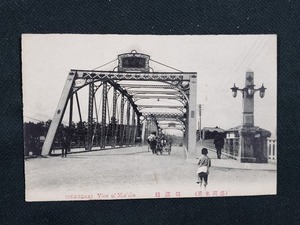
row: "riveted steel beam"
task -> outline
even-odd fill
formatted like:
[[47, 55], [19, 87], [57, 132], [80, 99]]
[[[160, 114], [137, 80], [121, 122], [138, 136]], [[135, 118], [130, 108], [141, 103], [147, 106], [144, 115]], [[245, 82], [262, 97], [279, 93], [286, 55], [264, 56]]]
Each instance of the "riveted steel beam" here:
[[180, 120], [180, 118], [156, 118], [158, 122], [159, 121], [167, 121], [165, 120], [170, 121], [178, 121], [178, 122], [183, 120]]
[[130, 103], [131, 102], [127, 101], [127, 115], [126, 120], [127, 118], [126, 133], [126, 146], [128, 146], [130, 142], [129, 140], [130, 136]]
[[181, 99], [177, 96], [167, 95], [145, 95], [133, 94], [134, 99], [135, 98], [142, 99], [169, 99], [174, 100]]
[[176, 95], [180, 92], [177, 91], [173, 91], [159, 90], [152, 90], [154, 91], [146, 90], [133, 90], [129, 89], [128, 92], [130, 94], [136, 95], [141, 94], [157, 94], [172, 95]]
[[121, 80], [137, 80], [158, 81], [189, 81], [191, 76], [196, 76], [196, 72], [141, 72], [125, 72], [105, 71], [81, 70], [70, 70], [78, 73], [78, 77], [81, 78], [86, 78], [97, 79], [104, 80], [102, 79]]
[[[128, 71], [104, 71], [82, 70], [71, 70], [66, 83], [54, 118], [48, 132], [42, 152], [43, 156], [48, 149], [51, 155], [51, 147], [58, 126], [61, 122], [71, 91], [77, 92], [84, 86], [89, 86], [88, 113], [88, 133], [87, 137], [88, 143], [87, 149], [90, 150], [92, 146], [93, 108], [93, 104], [95, 92], [95, 87], [94, 83], [100, 81], [106, 85], [103, 89], [102, 98], [103, 96], [102, 115], [101, 138], [101, 148], [105, 148], [106, 136], [106, 122], [107, 92], [107, 85], [110, 84], [117, 89], [123, 98], [123, 104], [121, 100], [121, 115], [119, 128], [124, 130], [120, 134], [120, 145], [124, 144], [124, 137], [126, 134], [126, 144], [127, 146], [135, 135], [131, 132], [139, 123], [139, 117], [146, 114], [140, 112], [140, 109], [159, 108], [175, 109], [183, 112], [183, 107], [179, 106], [152, 105], [137, 105], [134, 100], [138, 98], [145, 99], [157, 98], [175, 100], [182, 100], [183, 105], [187, 107], [187, 117], [185, 121], [187, 129], [186, 137], [188, 137], [188, 141], [187, 146], [194, 151], [195, 147], [195, 128], [194, 123], [196, 124], [195, 118], [196, 94], [196, 83], [197, 73], [193, 72], [152, 72], [144, 71], [140, 72]], [[112, 126], [112, 133], [115, 133], [115, 123], [116, 107], [117, 101], [113, 98], [113, 111], [111, 120]], [[124, 100], [125, 96], [127, 100], [127, 124], [123, 125], [124, 111]], [[157, 117], [153, 116], [153, 123], [156, 127], [158, 125], [157, 121], [167, 117]], [[183, 115], [167, 118], [182, 121]], [[141, 95], [153, 94], [155, 96], [141, 96]], [[147, 85], [144, 81], [152, 81]], [[130, 112], [130, 105], [132, 108], [132, 115]], [[148, 89], [150, 90], [143, 90], [140, 88]], [[112, 138], [112, 146], [114, 141]], [[69, 113], [71, 117], [72, 112]], [[160, 85], [160, 83], [165, 85]], [[132, 116], [130, 120], [130, 115]], [[135, 119], [136, 115], [137, 121]]]
[[[139, 88], [139, 89], [143, 88], [143, 89], [147, 88], [162, 89], [174, 89], [175, 87], [176, 86], [168, 85], [154, 85], [138, 84], [122, 84], [123, 87], [128, 88]], [[132, 91], [131, 89], [130, 91]]]
[[156, 118], [161, 117], [168, 118], [181, 117], [184, 115], [181, 113], [164, 113], [160, 112], [162, 113], [158, 112], [144, 112], [143, 115], [145, 116], [149, 116], [151, 115], [156, 117]]
[[132, 109], [132, 120], [131, 124], [132, 124], [131, 136], [132, 134], [131, 139], [131, 143], [133, 146], [135, 142], [136, 128], [136, 122], [135, 117], [136, 115]]
[[124, 133], [124, 123], [123, 125], [124, 121], [123, 123], [124, 119], [124, 107], [125, 101], [123, 93], [121, 96], [121, 101], [120, 105], [121, 103], [120, 110], [120, 135], [119, 139], [120, 141], [119, 145], [121, 146], [123, 145]]
[[101, 142], [100, 148], [105, 148], [106, 140], [106, 112], [107, 104], [106, 106], [107, 100], [107, 82], [105, 81], [103, 81], [103, 85], [102, 98], [102, 115], [101, 132]]
[[70, 72], [67, 77], [60, 99], [53, 118], [51, 123], [44, 143], [42, 149], [42, 155], [51, 155], [52, 151], [51, 147], [55, 138], [56, 132], [59, 125], [60, 124], [64, 114], [70, 95], [71, 91], [72, 92], [74, 80], [76, 79], [77, 74], [74, 72]]
[[111, 146], [114, 147], [116, 143], [116, 111], [117, 101], [119, 94], [116, 88], [117, 87], [114, 87], [113, 94], [113, 106], [111, 122], [111, 130], [112, 128], [111, 133], [112, 134], [111, 141]]
[[90, 83], [89, 86], [89, 90], [88, 113], [88, 120], [87, 137], [87, 150], [91, 150], [92, 146], [92, 142], [93, 128], [93, 109], [94, 91], [94, 83]]
[[183, 131], [183, 127], [160, 127], [164, 130], [179, 130]]

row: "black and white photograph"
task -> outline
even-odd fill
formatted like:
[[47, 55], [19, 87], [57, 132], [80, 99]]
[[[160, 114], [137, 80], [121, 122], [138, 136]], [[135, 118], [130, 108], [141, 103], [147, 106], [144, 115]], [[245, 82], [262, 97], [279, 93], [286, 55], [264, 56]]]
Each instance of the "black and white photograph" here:
[[25, 198], [26, 202], [45, 201], [70, 201], [183, 198], [219, 198], [235, 196], [277, 195], [277, 34], [235, 35], [138, 35], [60, 34], [32, 34], [28, 33], [21, 36], [22, 62]]

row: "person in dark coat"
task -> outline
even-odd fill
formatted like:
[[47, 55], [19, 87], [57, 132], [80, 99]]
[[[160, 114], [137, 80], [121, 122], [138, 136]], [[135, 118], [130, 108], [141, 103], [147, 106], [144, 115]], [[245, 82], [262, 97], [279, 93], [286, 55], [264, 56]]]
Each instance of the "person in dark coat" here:
[[67, 157], [67, 152], [69, 151], [70, 143], [68, 136], [69, 135], [64, 134], [66, 135], [63, 135], [62, 142], [62, 157]]
[[217, 158], [220, 159], [221, 157], [221, 150], [224, 146], [224, 138], [219, 134], [218, 133], [215, 137], [214, 142], [213, 142], [215, 146], [217, 153]]
[[157, 141], [156, 132], [152, 132], [150, 136], [148, 138], [148, 142], [150, 146], [150, 150], [151, 149], [153, 154], [155, 154], [158, 152], [156, 151]]

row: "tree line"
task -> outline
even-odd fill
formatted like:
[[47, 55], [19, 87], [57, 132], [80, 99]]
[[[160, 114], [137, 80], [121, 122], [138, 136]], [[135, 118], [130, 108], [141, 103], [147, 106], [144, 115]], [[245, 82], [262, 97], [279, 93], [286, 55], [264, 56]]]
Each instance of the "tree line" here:
[[[47, 122], [41, 121], [36, 123], [30, 122], [24, 122], [24, 153], [26, 157], [31, 153], [38, 156], [41, 155], [41, 152], [44, 141], [48, 131], [51, 124], [51, 120], [45, 121]], [[70, 127], [61, 123], [58, 128], [56, 134], [55, 138], [52, 145], [52, 149], [61, 149], [63, 137], [66, 135], [69, 135], [71, 147], [74, 148], [88, 148], [87, 143], [89, 142], [87, 141], [88, 123], [85, 121], [76, 123], [72, 122]], [[98, 123], [94, 120], [92, 124], [93, 139], [92, 137], [93, 146], [100, 146], [101, 137], [104, 135], [105, 137], [105, 145], [111, 145], [112, 141], [113, 124], [111, 123], [105, 126], [103, 135], [101, 130], [102, 124]], [[121, 145], [127, 143], [126, 126], [128, 125], [123, 125], [115, 124], [114, 126], [116, 141], [115, 145]], [[132, 138], [132, 134], [135, 127], [130, 125], [131, 135], [129, 138]]]

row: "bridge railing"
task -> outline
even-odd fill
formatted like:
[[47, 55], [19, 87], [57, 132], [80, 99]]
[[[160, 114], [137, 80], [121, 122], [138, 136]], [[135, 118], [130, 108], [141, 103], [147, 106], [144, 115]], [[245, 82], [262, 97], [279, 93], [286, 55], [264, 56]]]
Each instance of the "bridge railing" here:
[[226, 155], [235, 159], [239, 156], [240, 140], [239, 136], [234, 138], [227, 138], [225, 139], [225, 143], [224, 147], [222, 151], [222, 153], [225, 153]]
[[[238, 157], [240, 144], [240, 139], [238, 138], [232, 138], [228, 139], [224, 139], [224, 148], [222, 148], [222, 154], [227, 156], [228, 157], [235, 159]], [[202, 140], [202, 146], [210, 150], [215, 151], [216, 151], [214, 143], [213, 144], [214, 140], [212, 139], [208, 139], [206, 140]]]
[[277, 139], [275, 138], [269, 138], [267, 139], [268, 153], [268, 162], [275, 163], [277, 163]]
[[[225, 142], [224, 147], [222, 150], [222, 154], [223, 154], [231, 158], [237, 159], [238, 157], [240, 145], [240, 140], [238, 137], [236, 138], [225, 139]], [[275, 138], [269, 138], [267, 139], [268, 153], [268, 162], [271, 163], [277, 163], [277, 139]], [[213, 143], [213, 139], [209, 139], [207, 140], [202, 140], [202, 147], [208, 148], [209, 150], [216, 151], [215, 147]]]

